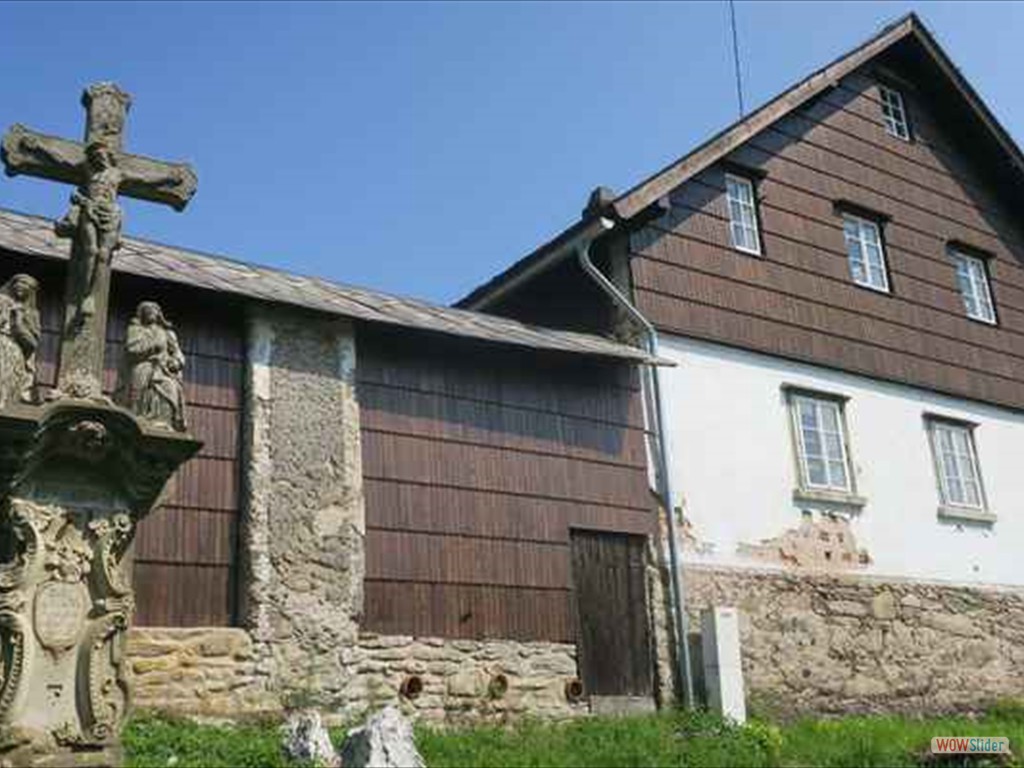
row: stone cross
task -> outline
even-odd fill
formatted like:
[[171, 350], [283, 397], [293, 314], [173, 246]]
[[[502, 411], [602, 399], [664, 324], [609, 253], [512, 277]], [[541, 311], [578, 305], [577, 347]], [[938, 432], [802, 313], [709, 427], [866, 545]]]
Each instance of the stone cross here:
[[101, 396], [111, 260], [120, 243], [122, 212], [117, 200], [118, 194], [184, 209], [196, 190], [197, 177], [189, 165], [168, 163], [123, 152], [124, 123], [132, 99], [111, 82], [89, 85], [81, 98], [87, 114], [84, 143], [42, 134], [16, 124], [4, 136], [0, 153], [8, 176], [21, 174], [76, 185], [68, 213], [56, 225], [57, 235], [72, 239], [71, 259], [68, 273], [64, 324], [62, 334], [58, 390], [69, 397], [97, 398]]

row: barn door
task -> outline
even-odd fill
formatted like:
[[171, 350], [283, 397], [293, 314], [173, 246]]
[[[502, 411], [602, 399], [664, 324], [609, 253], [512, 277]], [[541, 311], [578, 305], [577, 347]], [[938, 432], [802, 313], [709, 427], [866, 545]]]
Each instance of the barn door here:
[[650, 696], [652, 691], [651, 655], [644, 572], [644, 537], [621, 534], [573, 530], [571, 536], [573, 577], [577, 614], [577, 644], [580, 672], [586, 694], [594, 696]]

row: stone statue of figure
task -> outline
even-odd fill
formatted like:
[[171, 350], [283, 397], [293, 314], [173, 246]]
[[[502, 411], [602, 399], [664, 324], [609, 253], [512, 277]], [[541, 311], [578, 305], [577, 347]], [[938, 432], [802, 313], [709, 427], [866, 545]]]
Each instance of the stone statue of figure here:
[[30, 401], [35, 380], [35, 358], [40, 338], [40, 318], [36, 303], [38, 283], [32, 276], [18, 273], [0, 287], [0, 408], [12, 403]]
[[86, 146], [86, 161], [87, 181], [71, 195], [71, 209], [56, 225], [57, 235], [73, 238], [74, 247], [80, 250], [78, 258], [82, 288], [79, 310], [82, 316], [90, 317], [96, 312], [94, 295], [97, 277], [101, 269], [110, 264], [114, 252], [120, 245], [123, 212], [117, 201], [118, 190], [123, 178], [114, 153], [104, 141], [93, 141]]
[[141, 418], [182, 432], [186, 430], [182, 376], [185, 360], [172, 325], [164, 318], [160, 305], [150, 300], [139, 304], [127, 330], [124, 364], [122, 369], [118, 401]]

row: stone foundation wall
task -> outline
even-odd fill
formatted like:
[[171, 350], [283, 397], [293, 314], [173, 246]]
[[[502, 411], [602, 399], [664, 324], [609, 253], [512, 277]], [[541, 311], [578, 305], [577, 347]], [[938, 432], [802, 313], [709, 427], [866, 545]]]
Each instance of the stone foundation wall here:
[[[339, 665], [344, 665], [348, 683], [333, 707], [324, 709], [328, 722], [348, 722], [391, 703], [413, 718], [448, 723], [486, 720], [499, 722], [526, 715], [557, 720], [588, 713], [588, 704], [568, 701], [565, 685], [576, 677], [575, 647], [569, 644], [458, 640], [367, 634], [360, 635], [356, 645], [338, 650]], [[214, 717], [229, 717], [278, 712], [287, 707], [304, 705], [301, 693], [270, 689], [270, 677], [259, 670], [255, 645], [247, 630], [230, 628], [189, 629], [137, 628], [130, 631], [128, 649], [137, 708]], [[403, 695], [402, 687], [415, 676], [423, 688], [414, 696]], [[507, 687], [503, 692], [495, 688], [498, 675], [504, 676]]]
[[741, 612], [741, 647], [748, 700], [756, 711], [783, 717], [809, 713], [884, 712], [935, 713], [978, 709], [998, 699], [1024, 696], [1024, 591], [893, 580], [863, 576], [686, 567], [685, 572], [688, 607], [695, 623], [700, 608], [715, 604], [736, 606]]
[[267, 676], [257, 669], [253, 641], [246, 630], [232, 628], [162, 629], [132, 628], [128, 634], [127, 652], [134, 681], [135, 707], [193, 714], [227, 716], [277, 709], [279, 705], [276, 697], [267, 692]]
[[[435, 721], [456, 722], [467, 720], [504, 720], [527, 715], [550, 719], [563, 719], [587, 713], [586, 703], [571, 703], [566, 697], [566, 684], [577, 676], [575, 645], [537, 642], [456, 640], [387, 636], [365, 633], [360, 636], [356, 646], [341, 653], [343, 662], [350, 666], [355, 676], [345, 692], [346, 702], [339, 714], [343, 718], [357, 717], [367, 710], [393, 703], [413, 718]], [[423, 689], [414, 697], [403, 696], [400, 689], [414, 677], [418, 678]], [[502, 693], [496, 688], [498, 675], [504, 676], [508, 688]]]

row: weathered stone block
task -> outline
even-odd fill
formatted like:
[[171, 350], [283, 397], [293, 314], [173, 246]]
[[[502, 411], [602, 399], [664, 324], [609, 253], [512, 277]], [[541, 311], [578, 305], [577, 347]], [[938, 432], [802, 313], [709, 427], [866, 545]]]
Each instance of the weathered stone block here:
[[897, 602], [892, 592], [886, 590], [879, 593], [872, 600], [871, 611], [873, 616], [878, 619], [885, 620], [890, 620], [896, 618], [898, 611]]

